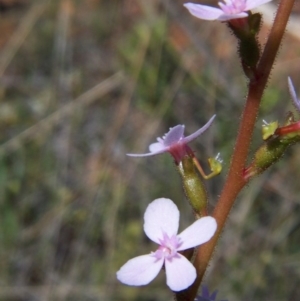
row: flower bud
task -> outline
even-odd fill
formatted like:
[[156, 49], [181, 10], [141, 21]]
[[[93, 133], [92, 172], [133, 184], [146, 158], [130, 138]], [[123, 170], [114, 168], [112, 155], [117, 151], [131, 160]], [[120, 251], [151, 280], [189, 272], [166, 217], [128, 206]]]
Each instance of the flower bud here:
[[244, 174], [244, 178], [247, 180], [252, 177], [260, 174], [273, 164], [279, 160], [283, 155], [287, 148], [291, 145], [297, 143], [295, 142], [300, 142], [300, 135], [295, 135], [291, 136], [282, 137], [278, 136], [270, 139], [265, 142], [256, 152], [253, 160], [249, 167], [245, 169]]
[[205, 187], [196, 170], [193, 162], [193, 158], [189, 156], [184, 156], [181, 162], [178, 164], [177, 168], [180, 174], [182, 181], [184, 190], [187, 197], [194, 211], [198, 216], [202, 216], [206, 209], [207, 203], [207, 195]]

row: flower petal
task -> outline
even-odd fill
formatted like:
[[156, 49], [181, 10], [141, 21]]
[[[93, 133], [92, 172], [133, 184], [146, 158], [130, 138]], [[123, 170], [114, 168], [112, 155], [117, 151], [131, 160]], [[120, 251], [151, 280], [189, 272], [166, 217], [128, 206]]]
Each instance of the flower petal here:
[[163, 237], [164, 232], [170, 237], [177, 234], [179, 225], [179, 211], [177, 207], [174, 202], [169, 199], [163, 198], [159, 198], [150, 203], [147, 208], [144, 215], [144, 230], [147, 236], [153, 241], [159, 244]]
[[170, 130], [165, 136], [164, 141], [164, 145], [168, 147], [180, 141], [184, 136], [184, 134], [183, 136], [185, 126], [183, 125], [178, 125], [174, 127], [170, 129]]
[[162, 152], [161, 151], [165, 152], [168, 151], [168, 147], [166, 147], [162, 144], [164, 143], [158, 142], [150, 144], [149, 148], [150, 152], [153, 152], [151, 153], [156, 152], [154, 153], [158, 152]]
[[242, 13], [234, 14], [224, 14], [220, 16], [217, 20], [220, 21], [227, 21], [235, 19], [244, 18], [248, 16], [248, 13], [244, 12], [240, 12]]
[[223, 11], [221, 9], [204, 5], [197, 4], [191, 3], [185, 3], [184, 5], [189, 11], [192, 15], [198, 18], [205, 20], [217, 20], [223, 13]]
[[208, 298], [210, 298], [210, 294], [207, 286], [203, 286], [202, 289], [202, 297], [210, 299]]
[[127, 154], [127, 156], [136, 157], [141, 157], [152, 156], [166, 152], [169, 150], [168, 147], [164, 147], [164, 145], [162, 143], [158, 142], [154, 143], [151, 143], [149, 147], [150, 153], [140, 154]]
[[147, 254], [149, 255], [144, 255], [133, 258], [123, 265], [117, 273], [117, 279], [123, 283], [129, 285], [136, 286], [145, 285], [149, 283], [157, 276], [163, 265], [165, 259], [158, 259], [151, 254]]
[[248, 11], [257, 7], [264, 4], [269, 2], [273, 0], [249, 0], [247, 1], [246, 2], [246, 6], [245, 11]]
[[213, 121], [216, 116], [217, 115], [213, 115], [207, 123], [201, 128], [194, 133], [188, 136], [183, 139], [182, 138], [182, 142], [186, 144], [193, 140], [203, 133], [204, 132], [209, 128]]
[[292, 98], [293, 102], [296, 107], [299, 112], [300, 110], [300, 101], [297, 97], [292, 81], [290, 77], [288, 77], [288, 85], [290, 94]]
[[165, 152], [165, 150], [161, 151], [153, 152], [142, 154], [126, 154], [127, 156], [134, 157], [143, 157], [152, 156]]
[[183, 290], [187, 288], [195, 281], [196, 277], [196, 271], [194, 267], [183, 255], [179, 254], [176, 254], [178, 255], [170, 260], [165, 260], [166, 275], [167, 279], [167, 284], [173, 292], [174, 291], [179, 291]]
[[[197, 296], [195, 300], [196, 301], [216, 301], [216, 297], [218, 292], [218, 290], [216, 290], [210, 295], [209, 291], [207, 286], [204, 285], [202, 288], [202, 294]], [[224, 299], [223, 301], [225, 301]]]
[[215, 219], [212, 217], [207, 216], [199, 219], [192, 224], [192, 225], [187, 228], [181, 233], [178, 236], [178, 237], [182, 243], [178, 249], [178, 251], [185, 250], [190, 248], [195, 247], [206, 242], [211, 239], [211, 238], [214, 234], [217, 228], [217, 224]]

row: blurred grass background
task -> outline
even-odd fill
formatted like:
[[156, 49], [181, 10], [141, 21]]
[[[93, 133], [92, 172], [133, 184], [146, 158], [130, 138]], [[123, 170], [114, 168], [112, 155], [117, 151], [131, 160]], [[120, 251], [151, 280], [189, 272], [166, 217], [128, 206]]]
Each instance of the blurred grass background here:
[[[149, 144], [177, 124], [185, 124], [187, 135], [201, 127], [216, 112], [217, 117], [212, 127], [191, 145], [197, 156], [207, 169], [206, 159], [221, 152], [224, 162], [223, 175], [206, 182], [212, 209], [224, 181], [245, 96], [246, 82], [235, 54], [236, 42], [223, 23], [199, 21], [187, 13], [181, 0], [109, 0], [54, 0], [50, 1], [2, 0], [0, 4], [0, 77], [0, 129], [0, 301], [121, 300], [160, 301], [173, 299], [166, 286], [163, 273], [147, 287], [135, 288], [124, 286], [116, 281], [115, 273], [129, 258], [152, 251], [155, 247], [145, 236], [142, 229], [144, 211], [148, 203], [159, 197], [168, 197], [176, 202], [181, 211], [181, 226], [186, 228], [194, 219], [186, 201], [171, 157], [166, 155], [141, 159], [125, 157], [127, 152], [141, 153], [146, 151]], [[233, 209], [205, 280], [211, 290], [218, 289], [220, 298], [232, 301], [273, 300], [300, 300], [300, 200], [299, 196], [300, 160], [299, 146], [295, 145], [279, 163], [254, 181], [243, 191]], [[260, 128], [262, 119], [284, 121], [287, 112], [293, 109], [287, 87], [287, 75], [291, 76], [299, 93], [300, 41], [287, 32], [265, 95], [257, 125], [252, 152], [261, 144]], [[270, 26], [266, 25], [262, 28], [261, 41], [265, 41]], [[217, 2], [201, 1], [213, 5]]]

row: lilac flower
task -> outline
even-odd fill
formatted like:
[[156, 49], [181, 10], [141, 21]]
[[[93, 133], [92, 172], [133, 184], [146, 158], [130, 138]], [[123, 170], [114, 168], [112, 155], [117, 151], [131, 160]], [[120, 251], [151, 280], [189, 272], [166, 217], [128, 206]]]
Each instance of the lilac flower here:
[[141, 154], [127, 154], [128, 156], [137, 157], [142, 157], [151, 156], [167, 152], [171, 153], [174, 158], [176, 163], [179, 163], [185, 155], [193, 153], [187, 144], [199, 136], [209, 128], [215, 118], [215, 114], [205, 125], [194, 133], [184, 138], [184, 131], [185, 125], [178, 125], [170, 129], [168, 133], [161, 138], [157, 138], [158, 142], [150, 144], [149, 149], [151, 153]]
[[248, 11], [273, 0], [224, 0], [224, 3], [220, 2], [218, 3], [220, 8], [211, 7], [209, 6], [191, 3], [187, 3], [183, 5], [189, 10], [192, 15], [198, 18], [206, 20], [212, 20], [227, 21], [233, 19], [244, 18], [248, 16], [247, 10]]
[[300, 100], [298, 99], [294, 88], [293, 85], [292, 81], [290, 77], [288, 77], [288, 81], [289, 91], [292, 98], [294, 104], [297, 110], [300, 112]]
[[149, 254], [136, 257], [125, 263], [117, 273], [118, 280], [125, 284], [135, 286], [145, 285], [151, 282], [158, 274], [164, 264], [166, 273], [167, 284], [172, 291], [180, 291], [190, 286], [196, 278], [196, 271], [193, 265], [182, 255], [178, 252], [195, 247], [208, 241], [215, 233], [217, 226], [215, 219], [211, 217], [204, 217], [199, 219], [178, 235], [179, 219], [179, 211], [176, 205], [170, 199], [160, 198], [149, 204], [144, 215], [144, 230], [147, 236], [153, 241], [159, 245], [156, 251]]
[[[216, 301], [216, 298], [218, 291], [216, 290], [210, 295], [209, 291], [207, 287], [208, 286], [203, 286], [202, 289], [202, 295], [197, 296], [194, 301]], [[223, 301], [228, 301], [226, 300], [220, 300]]]

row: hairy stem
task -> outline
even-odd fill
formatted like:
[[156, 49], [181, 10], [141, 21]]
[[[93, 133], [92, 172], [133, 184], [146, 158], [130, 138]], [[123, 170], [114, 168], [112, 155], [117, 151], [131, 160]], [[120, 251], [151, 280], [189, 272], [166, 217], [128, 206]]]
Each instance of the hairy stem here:
[[212, 255], [229, 213], [237, 196], [246, 183], [243, 177], [243, 170], [245, 166], [248, 154], [254, 128], [261, 100], [266, 84], [283, 36], [287, 22], [295, 0], [281, 0], [272, 28], [257, 68], [258, 77], [249, 82], [249, 90], [241, 121], [229, 171], [226, 181], [219, 200], [215, 208], [213, 215], [216, 219], [218, 224], [218, 228], [216, 233], [212, 239], [207, 243], [200, 247], [195, 260], [195, 266], [197, 270], [197, 278], [193, 285], [184, 293], [178, 294], [177, 300], [193, 301]]

